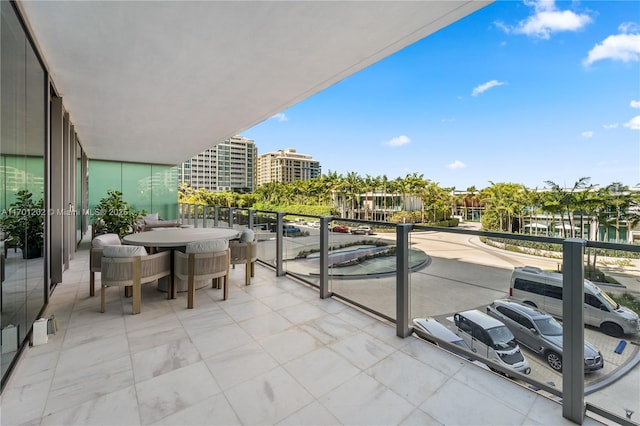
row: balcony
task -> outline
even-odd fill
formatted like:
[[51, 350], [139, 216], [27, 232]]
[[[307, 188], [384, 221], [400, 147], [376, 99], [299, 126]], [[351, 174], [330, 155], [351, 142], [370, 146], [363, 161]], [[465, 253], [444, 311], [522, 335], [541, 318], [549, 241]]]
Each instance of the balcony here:
[[[286, 276], [277, 277], [272, 268], [258, 263], [251, 286], [245, 286], [242, 266], [231, 271], [230, 299], [222, 302], [219, 289], [198, 289], [195, 310], [186, 310], [186, 295], [170, 301], [152, 285], [143, 286], [142, 313], [130, 316], [130, 300], [114, 289], [109, 290], [106, 313], [99, 313], [99, 298], [88, 296], [88, 241], [84, 241], [54, 294], [45, 316], [56, 315], [61, 327], [43, 346], [27, 347], [2, 396], [2, 424], [100, 424], [137, 425], [164, 424], [482, 424], [571, 424], [563, 418], [561, 403], [411, 336], [398, 338], [393, 324], [333, 298], [320, 299], [317, 289]], [[586, 417], [584, 424], [598, 424], [592, 417]]]

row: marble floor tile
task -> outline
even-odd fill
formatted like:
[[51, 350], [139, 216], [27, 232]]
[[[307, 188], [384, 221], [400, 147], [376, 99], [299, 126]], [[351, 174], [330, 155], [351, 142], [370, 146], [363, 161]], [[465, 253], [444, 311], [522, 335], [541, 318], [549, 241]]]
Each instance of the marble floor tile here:
[[185, 409], [219, 393], [220, 389], [204, 363], [198, 362], [136, 384], [136, 388], [140, 413], [143, 425], [149, 425], [177, 412]]
[[200, 353], [190, 339], [184, 338], [160, 345], [157, 345], [146, 350], [137, 352], [132, 354], [132, 361], [135, 380], [138, 383], [166, 373], [195, 363], [201, 361]]
[[226, 396], [243, 424], [250, 425], [261, 425], [274, 424], [296, 412], [313, 401], [313, 397], [291, 376], [280, 366], [264, 374], [242, 383], [225, 391]]
[[313, 351], [306, 354], [283, 365], [283, 367], [305, 387], [313, 396], [317, 398], [344, 383], [362, 372], [356, 367], [337, 353], [325, 347]]
[[277, 423], [277, 425], [286, 426], [333, 426], [340, 423], [336, 417], [332, 415], [329, 411], [318, 402], [314, 401], [306, 406]]
[[238, 417], [224, 395], [219, 393], [166, 417], [152, 424], [154, 426], [196, 426], [209, 425], [214, 426], [241, 425], [240, 421]]
[[42, 418], [41, 426], [79, 425], [92, 426], [104, 425], [107, 426], [131, 426], [140, 425], [140, 418], [138, 410], [138, 405], [134, 386], [132, 385], [123, 389], [100, 396], [78, 405], [62, 410], [58, 411]]
[[294, 326], [295, 325], [276, 312], [269, 312], [263, 315], [259, 315], [254, 318], [240, 322], [239, 325], [253, 337], [258, 339], [271, 336], [282, 332]]
[[341, 424], [358, 425], [393, 425], [398, 424], [414, 410], [414, 406], [376, 380], [366, 374], [362, 373], [342, 385], [319, 398], [319, 402], [325, 407], [338, 419]]
[[258, 341], [272, 357], [273, 356], [281, 364], [297, 358], [300, 356], [323, 346], [321, 342], [308, 333], [298, 328], [292, 328], [281, 333], [264, 338]]
[[401, 352], [395, 352], [365, 371], [371, 376], [413, 404], [417, 406], [434, 393], [450, 378], [446, 375], [436, 369], [413, 358], [408, 355]]
[[275, 368], [280, 364], [271, 356], [255, 341], [251, 341], [250, 343], [215, 355], [205, 360], [206, 363], [220, 387], [224, 390], [228, 389], [238, 384], [263, 374]]
[[450, 379], [434, 394], [421, 404], [419, 408], [437, 421], [443, 424], [470, 425], [508, 425], [523, 424], [526, 416], [512, 408], [508, 400], [500, 401], [477, 391], [454, 379]]
[[329, 347], [339, 353], [353, 364], [362, 369], [368, 368], [381, 360], [396, 350], [394, 348], [375, 338], [364, 333], [359, 333], [344, 338], [336, 342], [329, 345]]

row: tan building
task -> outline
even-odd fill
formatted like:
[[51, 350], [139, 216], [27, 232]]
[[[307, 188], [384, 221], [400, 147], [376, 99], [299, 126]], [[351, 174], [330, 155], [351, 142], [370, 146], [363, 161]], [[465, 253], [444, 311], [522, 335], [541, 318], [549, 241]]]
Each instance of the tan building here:
[[285, 183], [300, 180], [308, 180], [321, 176], [321, 167], [319, 162], [315, 160], [309, 155], [297, 153], [292, 147], [258, 156], [257, 186], [271, 182]]
[[188, 184], [193, 188], [203, 188], [213, 191], [251, 192], [255, 189], [256, 175], [256, 165], [257, 149], [253, 140], [238, 136], [234, 136], [196, 155], [182, 164], [179, 171], [179, 182]]

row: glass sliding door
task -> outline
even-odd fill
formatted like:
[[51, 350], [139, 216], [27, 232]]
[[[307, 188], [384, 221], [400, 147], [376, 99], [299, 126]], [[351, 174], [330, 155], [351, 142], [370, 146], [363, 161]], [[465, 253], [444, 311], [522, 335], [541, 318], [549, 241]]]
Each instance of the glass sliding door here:
[[2, 249], [1, 258], [0, 326], [2, 337], [0, 352], [2, 379], [2, 386], [21, 346], [26, 344], [27, 333], [45, 305], [45, 260], [42, 255], [44, 244], [44, 223], [46, 219], [44, 208], [44, 186], [46, 130], [46, 74], [19, 20], [12, 3], [0, 1], [1, 21], [1, 56], [0, 60], [1, 80], [1, 103], [2, 119], [0, 146], [0, 220]]

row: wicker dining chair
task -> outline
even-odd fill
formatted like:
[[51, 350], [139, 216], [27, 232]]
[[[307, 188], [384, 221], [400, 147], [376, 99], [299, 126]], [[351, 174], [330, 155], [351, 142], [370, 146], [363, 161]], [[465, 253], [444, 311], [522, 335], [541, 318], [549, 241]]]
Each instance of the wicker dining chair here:
[[105, 313], [105, 298], [106, 288], [111, 286], [128, 287], [132, 288], [132, 314], [139, 314], [141, 302], [141, 284], [153, 282], [163, 277], [171, 276], [171, 251], [163, 251], [149, 256], [143, 246], [120, 246], [107, 246], [103, 248], [101, 279], [101, 312]]
[[110, 233], [108, 234], [104, 234], [94, 237], [91, 242], [90, 255], [90, 297], [95, 296], [95, 272], [101, 272], [103, 247], [110, 245], [121, 245], [121, 241], [118, 235], [114, 233]]
[[180, 280], [187, 280], [187, 308], [192, 309], [194, 305], [196, 282], [211, 280], [213, 288], [217, 285], [222, 277], [223, 281], [223, 300], [228, 300], [229, 280], [229, 241], [222, 239], [193, 242], [186, 245], [184, 253], [177, 250], [174, 253], [174, 271], [175, 283], [174, 288], [177, 288]]
[[245, 229], [241, 232], [239, 240], [232, 240], [229, 242], [230, 252], [230, 262], [234, 269], [236, 264], [245, 264], [245, 285], [251, 285], [251, 279], [254, 275], [254, 265], [257, 259], [257, 242], [254, 241], [255, 235], [253, 231], [249, 229]]

